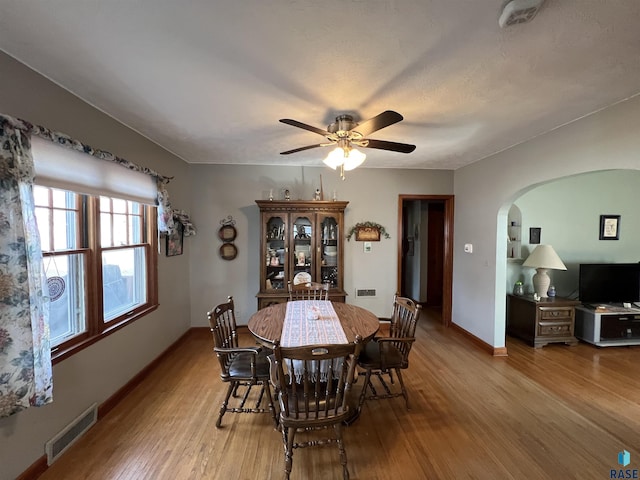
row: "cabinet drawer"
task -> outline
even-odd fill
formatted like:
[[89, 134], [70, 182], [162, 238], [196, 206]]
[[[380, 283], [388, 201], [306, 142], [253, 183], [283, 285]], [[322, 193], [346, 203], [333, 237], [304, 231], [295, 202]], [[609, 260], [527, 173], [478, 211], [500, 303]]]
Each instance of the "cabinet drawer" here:
[[558, 336], [563, 337], [568, 336], [572, 336], [573, 334], [572, 322], [564, 322], [560, 323], [554, 322], [541, 322], [538, 326], [538, 336]]
[[541, 307], [540, 316], [541, 320], [570, 320], [573, 316], [573, 307], [562, 308], [562, 307], [549, 308]]

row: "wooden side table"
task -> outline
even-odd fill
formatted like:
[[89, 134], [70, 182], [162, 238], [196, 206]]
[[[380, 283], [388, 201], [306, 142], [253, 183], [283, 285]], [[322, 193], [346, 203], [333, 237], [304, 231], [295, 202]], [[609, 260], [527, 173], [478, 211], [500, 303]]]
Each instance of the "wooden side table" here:
[[575, 319], [575, 306], [580, 305], [579, 301], [558, 297], [550, 297], [535, 301], [532, 295], [518, 296], [509, 294], [507, 300], [507, 334], [526, 340], [537, 349], [549, 343], [563, 343], [571, 345], [575, 345], [579, 342], [574, 335]]

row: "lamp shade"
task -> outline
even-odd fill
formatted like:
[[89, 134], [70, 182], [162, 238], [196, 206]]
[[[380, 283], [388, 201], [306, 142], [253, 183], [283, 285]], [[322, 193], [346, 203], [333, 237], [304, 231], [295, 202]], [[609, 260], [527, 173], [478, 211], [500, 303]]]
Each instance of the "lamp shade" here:
[[524, 267], [529, 267], [550, 269], [563, 270], [568, 270], [551, 245], [544, 245], [542, 244], [537, 246], [531, 254], [527, 258], [523, 264]]
[[540, 297], [547, 297], [550, 283], [550, 278], [547, 272], [547, 269], [566, 270], [566, 267], [551, 245], [541, 245], [537, 246], [531, 254], [527, 258], [522, 266], [536, 268], [536, 274], [532, 277], [535, 293]]

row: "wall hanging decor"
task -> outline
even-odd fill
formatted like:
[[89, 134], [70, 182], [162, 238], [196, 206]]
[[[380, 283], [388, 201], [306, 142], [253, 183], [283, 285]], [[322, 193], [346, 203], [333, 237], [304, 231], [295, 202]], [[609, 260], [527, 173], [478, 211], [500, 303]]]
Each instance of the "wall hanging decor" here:
[[224, 223], [220, 228], [218, 233], [221, 240], [226, 243], [229, 243], [234, 241], [237, 235], [237, 232], [235, 228], [234, 224], [228, 224]]
[[620, 215], [600, 215], [600, 229], [599, 240], [619, 240]]
[[224, 243], [220, 248], [219, 252], [222, 259], [227, 260], [232, 260], [236, 258], [237, 254], [237, 249], [233, 243]]
[[532, 244], [540, 244], [541, 238], [541, 227], [532, 227], [528, 230], [530, 230], [530, 234], [529, 243]]
[[[64, 277], [60, 275], [55, 259], [55, 256], [48, 256], [48, 262], [45, 271], [50, 299], [52, 302], [57, 300], [64, 294], [66, 287], [66, 283]], [[55, 272], [50, 271], [50, 266], [53, 264]]]
[[386, 231], [385, 227], [374, 222], [367, 221], [365, 222], [358, 223], [350, 229], [346, 237], [348, 241], [355, 233], [355, 241], [380, 241], [381, 235], [388, 239], [390, 236]]
[[237, 231], [235, 227], [235, 221], [230, 214], [227, 218], [220, 221], [221, 227], [219, 228], [218, 235], [220, 239], [223, 243], [219, 250], [220, 257], [225, 260], [232, 260], [236, 258], [238, 252], [236, 247], [233, 243], [237, 236]]

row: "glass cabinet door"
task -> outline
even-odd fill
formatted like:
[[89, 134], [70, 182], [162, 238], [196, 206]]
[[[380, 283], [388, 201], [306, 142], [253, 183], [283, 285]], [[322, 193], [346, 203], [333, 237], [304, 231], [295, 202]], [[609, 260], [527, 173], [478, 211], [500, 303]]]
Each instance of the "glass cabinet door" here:
[[264, 253], [265, 270], [264, 268], [265, 276], [264, 281], [266, 290], [282, 290], [286, 291], [287, 287], [286, 268], [286, 246], [285, 242], [287, 230], [286, 217], [276, 216], [266, 218], [265, 240], [266, 250]]
[[316, 281], [314, 277], [314, 263], [313, 237], [316, 233], [313, 228], [312, 218], [308, 216], [295, 217], [291, 234], [293, 238], [291, 242], [292, 248], [290, 249], [291, 255], [292, 274], [291, 276], [293, 285]]
[[339, 223], [337, 218], [329, 215], [321, 215], [319, 219], [321, 231], [321, 282], [330, 284], [331, 288], [336, 288], [340, 287], [339, 282], [340, 275], [339, 268], [341, 264], [339, 257], [340, 253], [339, 245], [339, 241], [341, 233], [339, 230]]

